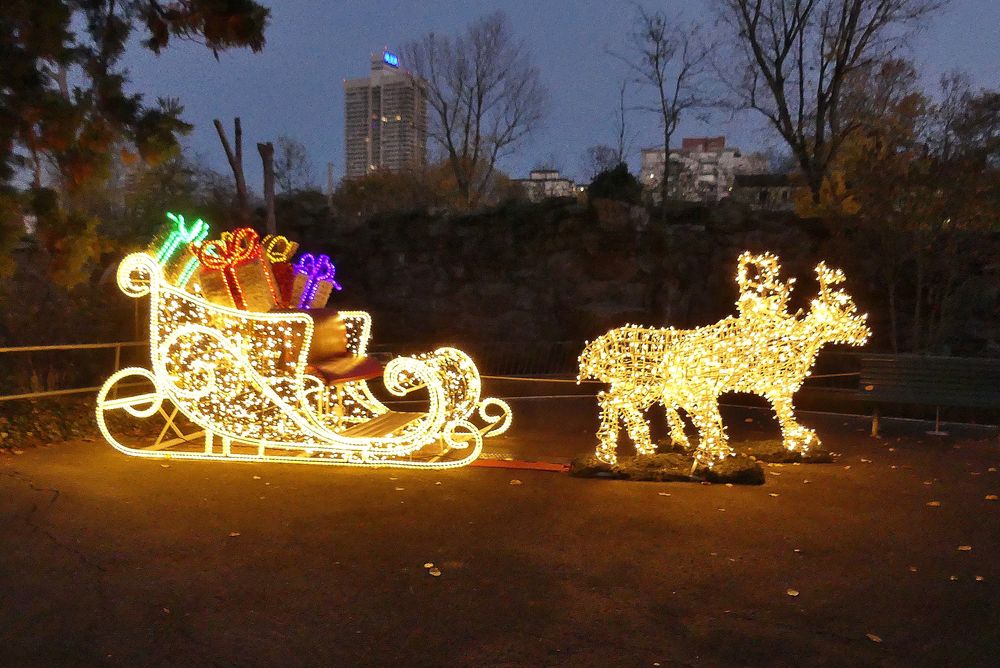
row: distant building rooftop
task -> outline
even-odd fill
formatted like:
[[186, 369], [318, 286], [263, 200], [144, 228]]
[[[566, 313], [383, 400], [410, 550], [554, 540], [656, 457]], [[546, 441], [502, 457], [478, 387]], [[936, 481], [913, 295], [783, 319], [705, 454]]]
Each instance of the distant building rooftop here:
[[726, 140], [725, 136], [717, 137], [705, 137], [683, 138], [682, 141], [681, 150], [686, 151], [713, 152], [720, 151], [725, 148]]
[[766, 174], [735, 174], [733, 188], [744, 187], [760, 188], [763, 187], [785, 187], [790, 185], [789, 175], [783, 174], [764, 173]]

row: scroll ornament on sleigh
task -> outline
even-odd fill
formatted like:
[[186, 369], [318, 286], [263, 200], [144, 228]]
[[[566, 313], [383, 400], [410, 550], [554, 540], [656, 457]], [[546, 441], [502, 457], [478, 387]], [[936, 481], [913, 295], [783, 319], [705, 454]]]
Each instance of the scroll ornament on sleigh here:
[[643, 413], [657, 403], [666, 410], [671, 439], [677, 446], [690, 447], [679, 411], [687, 413], [699, 433], [699, 444], [694, 452], [695, 464], [709, 466], [733, 454], [719, 410], [719, 395], [730, 391], [759, 394], [770, 402], [781, 428], [783, 444], [789, 451], [805, 453], [820, 444], [814, 431], [796, 422], [792, 398], [810, 372], [821, 347], [828, 343], [862, 346], [870, 336], [866, 314], [858, 314], [853, 300], [845, 291], [832, 288], [845, 280], [843, 272], [820, 263], [816, 268], [820, 291], [808, 313], [788, 313], [788, 299], [794, 280], [781, 281], [778, 258], [770, 253], [755, 255], [745, 252], [739, 257], [737, 279], [740, 291], [737, 307], [739, 314], [704, 327], [687, 330], [629, 325], [611, 330], [586, 346], [579, 359], [579, 380], [594, 379], [610, 384], [598, 397], [601, 420], [596, 457], [611, 464], [616, 463], [619, 426], [622, 422], [640, 455], [656, 452]]

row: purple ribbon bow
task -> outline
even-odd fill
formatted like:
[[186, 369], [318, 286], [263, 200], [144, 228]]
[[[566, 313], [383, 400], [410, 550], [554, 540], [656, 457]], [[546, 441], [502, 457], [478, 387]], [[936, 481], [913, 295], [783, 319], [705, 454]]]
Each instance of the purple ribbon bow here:
[[313, 300], [321, 281], [325, 280], [330, 281], [333, 287], [338, 291], [343, 288], [334, 280], [335, 272], [335, 267], [328, 256], [324, 254], [316, 256], [307, 252], [299, 258], [294, 268], [295, 272], [306, 276], [306, 282], [298, 303], [298, 308], [306, 308]]

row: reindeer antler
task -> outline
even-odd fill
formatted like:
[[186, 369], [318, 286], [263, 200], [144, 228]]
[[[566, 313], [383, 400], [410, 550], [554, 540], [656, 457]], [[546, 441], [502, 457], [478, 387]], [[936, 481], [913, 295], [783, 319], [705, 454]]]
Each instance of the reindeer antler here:
[[822, 296], [830, 296], [835, 292], [830, 289], [832, 285], [836, 285], [845, 281], [845, 276], [842, 270], [828, 267], [825, 262], [820, 262], [815, 269], [817, 275], [820, 288], [820, 292]]
[[[746, 298], [757, 297], [769, 301], [773, 307], [779, 310], [785, 308], [795, 279], [784, 281], [780, 279], [780, 265], [778, 257], [770, 253], [754, 254], [747, 251], [739, 256], [738, 263], [737, 282], [740, 289], [740, 305]], [[751, 266], [755, 271], [751, 275]]]

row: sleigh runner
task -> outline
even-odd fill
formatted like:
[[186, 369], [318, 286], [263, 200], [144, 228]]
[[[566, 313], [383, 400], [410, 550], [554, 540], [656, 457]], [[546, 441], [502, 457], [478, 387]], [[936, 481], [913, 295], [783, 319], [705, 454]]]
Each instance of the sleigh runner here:
[[[510, 426], [510, 409], [501, 399], [481, 398], [481, 378], [471, 358], [453, 347], [391, 360], [383, 370], [366, 356], [372, 321], [367, 313], [250, 312], [215, 304], [167, 283], [155, 258], [142, 252], [127, 256], [118, 268], [118, 283], [123, 292], [134, 299], [150, 295], [150, 369], [128, 368], [111, 375], [98, 394], [96, 414], [100, 429], [112, 446], [129, 455], [159, 458], [221, 459], [371, 466], [446, 468], [466, 465], [480, 456], [484, 437], [499, 435]], [[115, 414], [140, 419], [162, 418], [164, 425], [152, 443], [125, 445], [108, 421]], [[401, 398], [419, 390], [426, 393], [428, 408], [420, 412], [392, 411], [373, 395], [367, 381], [380, 375], [388, 392]], [[317, 335], [317, 322], [323, 325], [322, 335]]]

